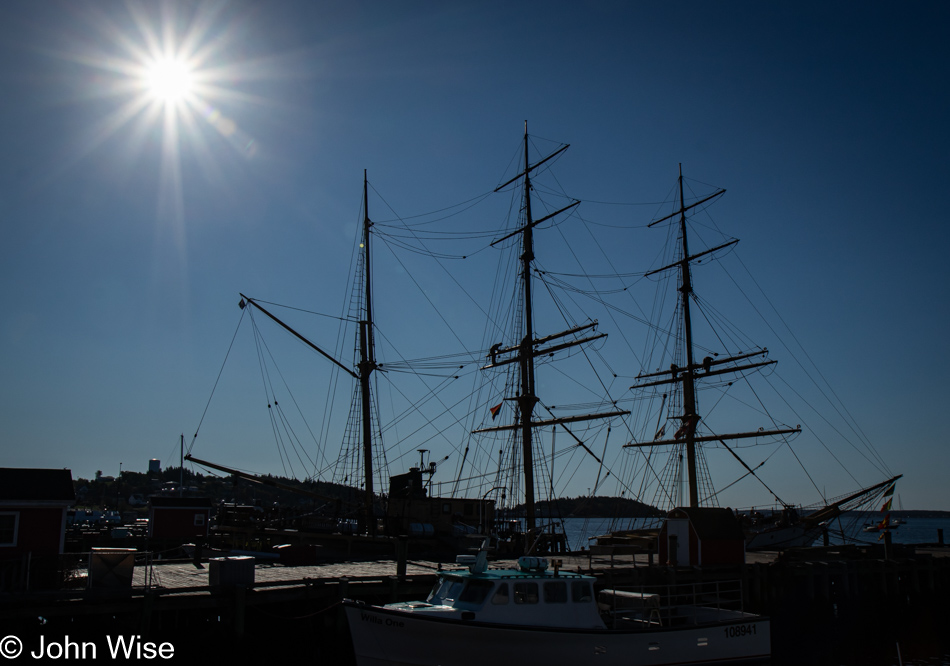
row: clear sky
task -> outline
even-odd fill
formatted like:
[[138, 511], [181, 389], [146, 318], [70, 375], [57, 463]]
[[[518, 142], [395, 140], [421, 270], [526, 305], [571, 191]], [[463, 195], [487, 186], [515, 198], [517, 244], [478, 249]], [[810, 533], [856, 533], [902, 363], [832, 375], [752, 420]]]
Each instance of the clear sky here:
[[[655, 268], [664, 233], [644, 228], [670, 194], [680, 162], [698, 194], [722, 186], [729, 191], [711, 211], [719, 229], [742, 240], [736, 251], [891, 470], [906, 475], [898, 488], [905, 508], [950, 510], [946, 479], [950, 464], [944, 420], [950, 362], [944, 349], [950, 316], [947, 215], [950, 58], [944, 37], [950, 11], [945, 3], [580, 2], [38, 2], [9, 0], [0, 6], [0, 274], [5, 296], [0, 323], [0, 430], [4, 466], [71, 468], [75, 477], [145, 468], [150, 457], [175, 464], [179, 432], [190, 439], [203, 420], [194, 454], [259, 472], [284, 473], [267, 425], [261, 437], [250, 423], [262, 399], [253, 341], [240, 336], [205, 417], [205, 408], [240, 318], [238, 292], [323, 313], [340, 314], [347, 298], [365, 168], [369, 174], [373, 219], [408, 218], [484, 195], [511, 174], [526, 118], [540, 149], [572, 144], [554, 166], [559, 186], [582, 203], [583, 219], [624, 229], [611, 266], [628, 274]], [[478, 307], [450, 291], [450, 279], [417, 254], [378, 250], [379, 331], [407, 357], [450, 353], [456, 342], [483, 345]], [[482, 240], [445, 253], [476, 253], [474, 261], [447, 261], [479, 305], [487, 310], [496, 259]], [[166, 56], [184, 62], [191, 80], [176, 103], [158, 93], [150, 65]], [[847, 479], [819, 458], [814, 480], [830, 496], [882, 478], [869, 469]], [[502, 229], [507, 199], [505, 194], [457, 223], [461, 229]], [[389, 463], [401, 473], [420, 447], [407, 420]], [[448, 431], [423, 445], [457, 466], [463, 432]], [[549, 270], [571, 271], [569, 256], [539, 243], [539, 258]], [[315, 393], [301, 406], [314, 430], [322, 430], [323, 398]], [[456, 333], [419, 321], [434, 302]], [[788, 475], [787, 500], [813, 501], [807, 481], [797, 487]], [[328, 367], [310, 359], [294, 370], [326, 379]], [[632, 325], [623, 332], [632, 348], [642, 349], [645, 332]], [[577, 475], [565, 490], [580, 495], [595, 483]], [[333, 348], [337, 324], [311, 332]], [[422, 281], [428, 300], [408, 297], [412, 280]], [[617, 351], [618, 375], [637, 375]], [[764, 339], [782, 366], [786, 352]], [[610, 358], [616, 334], [599, 352]]]

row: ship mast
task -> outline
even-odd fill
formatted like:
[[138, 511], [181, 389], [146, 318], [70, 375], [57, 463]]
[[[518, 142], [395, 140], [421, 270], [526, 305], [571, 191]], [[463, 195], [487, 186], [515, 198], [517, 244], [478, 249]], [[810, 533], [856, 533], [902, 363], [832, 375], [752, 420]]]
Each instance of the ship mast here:
[[[716, 440], [733, 453], [724, 440], [796, 433], [800, 432], [800, 428], [777, 429], [743, 433], [697, 437], [696, 432], [700, 419], [696, 398], [696, 380], [731, 372], [740, 372], [772, 364], [776, 361], [764, 360], [738, 366], [737, 361], [758, 356], [766, 357], [768, 350], [724, 358], [705, 357], [700, 364], [695, 363], [690, 308], [692, 290], [690, 263], [694, 260], [735, 244], [739, 241], [733, 240], [692, 256], [689, 253], [686, 212], [725, 193], [724, 188], [688, 206], [685, 204], [682, 168], [680, 163], [678, 177], [679, 209], [673, 213], [650, 223], [649, 228], [679, 216], [681, 259], [667, 266], [648, 272], [645, 277], [673, 268], [678, 268], [680, 273], [680, 298], [686, 359], [686, 366], [681, 368], [673, 364], [668, 371], [638, 375], [638, 380], [669, 375], [669, 379], [664, 379], [636, 384], [632, 389], [668, 384], [681, 383], [683, 393], [683, 414], [679, 417], [682, 425], [672, 440], [639, 443], [630, 441], [625, 447], [657, 446], [667, 444], [685, 444], [686, 454], [689, 507], [700, 507], [697, 466], [696, 443]], [[728, 364], [726, 368], [715, 367], [723, 364]]]
[[358, 383], [360, 388], [362, 431], [362, 446], [364, 477], [364, 498], [359, 521], [359, 531], [367, 530], [372, 535], [376, 534], [376, 522], [374, 518], [374, 505], [375, 501], [373, 475], [371, 381], [371, 374], [377, 368], [374, 347], [370, 258], [370, 230], [373, 225], [368, 214], [368, 190], [366, 170], [364, 170], [363, 197], [364, 220], [361, 247], [363, 251], [363, 289], [364, 301], [358, 328], [359, 359], [355, 372], [313, 343], [263, 307], [256, 300], [241, 294], [241, 308], [252, 305], [307, 345], [353, 377]]
[[[479, 429], [475, 433], [518, 429], [521, 435], [525, 503], [526, 537], [526, 555], [534, 552], [537, 539], [533, 449], [533, 428], [560, 424], [563, 428], [566, 423], [629, 414], [625, 411], [560, 418], [543, 421], [533, 421], [534, 407], [540, 401], [535, 392], [535, 358], [562, 349], [605, 337], [607, 334], [598, 334], [539, 349], [538, 345], [595, 327], [597, 322], [535, 340], [533, 326], [533, 307], [531, 285], [532, 264], [535, 257], [533, 247], [533, 230], [537, 225], [579, 205], [577, 201], [537, 220], [532, 219], [530, 172], [570, 147], [566, 145], [532, 166], [529, 160], [529, 137], [525, 120], [524, 147], [524, 171], [496, 188], [495, 192], [522, 178], [525, 219], [521, 228], [493, 242], [492, 246], [520, 234], [521, 246], [522, 327], [523, 333], [519, 344], [505, 348], [495, 344], [490, 354], [491, 361], [484, 369], [517, 362], [520, 376], [520, 393], [514, 400], [517, 406], [517, 424]], [[506, 358], [498, 358], [510, 354], [515, 354]]]
[[359, 324], [360, 359], [358, 366], [361, 401], [362, 427], [362, 441], [364, 464], [364, 519], [371, 535], [376, 533], [376, 522], [374, 518], [374, 504], [370, 380], [371, 374], [376, 367], [373, 332], [372, 303], [370, 260], [370, 229], [372, 225], [368, 213], [367, 176], [364, 168], [363, 199], [364, 218], [362, 243], [364, 267], [364, 312]]
[[[694, 378], [691, 372], [686, 372], [683, 378], [683, 424], [686, 429], [685, 433], [687, 457], [689, 493], [689, 507], [699, 507], [698, 486], [696, 468], [695, 441], [695, 423], [697, 419]], [[682, 166], [680, 163], [678, 180], [680, 200], [680, 225], [682, 260], [680, 266], [681, 298], [684, 326], [687, 367], [693, 367], [693, 356], [692, 333], [690, 313], [690, 298], [692, 291], [689, 264], [689, 257], [683, 187]]]
[[525, 225], [522, 235], [522, 285], [524, 297], [523, 321], [524, 333], [518, 354], [521, 379], [521, 394], [517, 400], [522, 439], [526, 516], [528, 541], [531, 542], [535, 523], [532, 424], [533, 411], [538, 399], [535, 393], [535, 371], [532, 353], [533, 331], [533, 314], [531, 292], [531, 266], [534, 258], [533, 247], [533, 221], [531, 207], [529, 164], [529, 146], [526, 120], [524, 140], [524, 170], [523, 191], [525, 211]]

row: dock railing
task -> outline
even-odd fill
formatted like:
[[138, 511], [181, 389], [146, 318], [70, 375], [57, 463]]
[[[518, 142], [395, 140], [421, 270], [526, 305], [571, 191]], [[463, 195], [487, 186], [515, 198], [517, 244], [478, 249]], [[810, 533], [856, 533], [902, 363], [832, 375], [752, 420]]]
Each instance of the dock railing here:
[[738, 616], [743, 615], [743, 597], [741, 580], [720, 580], [690, 583], [647, 586], [623, 587], [601, 590], [598, 596], [599, 607], [608, 618], [608, 625], [617, 628], [624, 626], [668, 626], [701, 624], [733, 615]]

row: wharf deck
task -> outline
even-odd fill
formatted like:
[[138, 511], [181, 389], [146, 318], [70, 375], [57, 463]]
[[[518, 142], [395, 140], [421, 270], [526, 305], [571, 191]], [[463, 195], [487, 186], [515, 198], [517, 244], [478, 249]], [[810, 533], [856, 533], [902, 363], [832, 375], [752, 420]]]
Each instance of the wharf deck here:
[[[265, 561], [255, 564], [255, 587], [299, 584], [304, 582], [377, 579], [387, 579], [397, 574], [397, 563], [392, 560], [343, 562], [309, 565], [286, 566]], [[210, 566], [206, 560], [199, 569], [192, 561], [170, 561], [166, 562], [153, 562], [151, 566], [135, 566], [132, 584], [134, 588], [156, 588], [168, 591], [208, 587]], [[552, 559], [561, 560], [564, 571], [604, 572], [612, 568], [648, 567], [651, 559], [645, 554], [598, 555], [592, 556], [586, 553], [562, 554]], [[454, 567], [458, 565], [427, 561], [407, 560], [406, 577], [434, 576], [441, 567]], [[748, 553], [747, 564], [765, 564], [775, 561], [776, 553]], [[493, 568], [518, 568], [516, 559], [491, 560], [488, 565]]]

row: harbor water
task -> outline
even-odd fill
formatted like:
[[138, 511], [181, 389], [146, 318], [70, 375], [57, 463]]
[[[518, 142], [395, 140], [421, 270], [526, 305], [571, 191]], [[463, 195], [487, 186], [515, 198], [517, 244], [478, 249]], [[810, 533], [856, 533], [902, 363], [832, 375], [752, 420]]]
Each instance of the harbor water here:
[[[624, 519], [597, 517], [590, 518], [564, 518], [562, 524], [572, 551], [587, 547], [590, 539], [614, 529], [637, 528], [656, 523], [656, 519]], [[938, 540], [938, 530], [943, 530], [945, 543], [950, 544], [950, 516], [925, 518], [912, 516], [897, 528], [890, 530], [892, 542], [902, 544], [935, 544]], [[840, 524], [831, 530], [831, 543], [836, 545], [842, 543], [873, 544], [879, 542], [880, 533], [863, 531], [864, 526], [879, 521], [881, 516], [873, 513], [847, 514]], [[895, 513], [891, 515], [905, 519], [904, 515]], [[840, 536], [843, 530], [845, 539]]]

